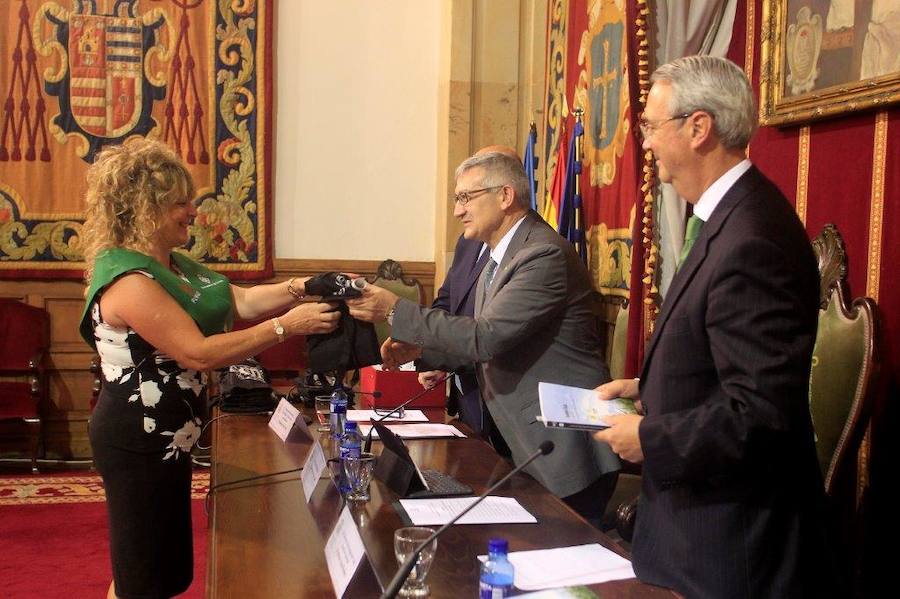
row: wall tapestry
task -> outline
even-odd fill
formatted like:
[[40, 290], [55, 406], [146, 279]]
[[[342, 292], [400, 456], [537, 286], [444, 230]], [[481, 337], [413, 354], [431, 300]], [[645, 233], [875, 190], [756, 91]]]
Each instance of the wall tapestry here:
[[646, 92], [649, 64], [646, 36], [647, 2], [640, 0], [553, 0], [550, 5], [548, 32], [548, 64], [544, 171], [545, 189], [552, 190], [559, 157], [575, 128], [575, 113], [582, 111], [583, 134], [580, 181], [588, 254], [588, 265], [597, 288], [605, 296], [627, 299], [631, 303], [627, 368], [635, 369], [639, 361], [644, 334], [649, 330], [653, 309], [655, 248], [652, 238], [652, 182], [644, 177], [652, 176], [652, 169], [645, 169], [635, 124], [641, 109], [641, 94]]
[[177, 151], [191, 171], [197, 190], [197, 212], [186, 253], [235, 279], [263, 278], [272, 273], [271, 113], [272, 101], [272, 0], [3, 0], [0, 4], [0, 196], [0, 278], [80, 278], [83, 266], [79, 243], [86, 169], [103, 147], [137, 135], [161, 139]]

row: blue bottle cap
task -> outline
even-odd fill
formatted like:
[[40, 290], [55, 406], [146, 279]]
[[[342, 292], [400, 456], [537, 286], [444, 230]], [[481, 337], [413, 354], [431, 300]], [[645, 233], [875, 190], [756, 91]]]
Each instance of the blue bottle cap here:
[[358, 423], [355, 421], [347, 421], [345, 424], [345, 432], [348, 431], [356, 431], [358, 427]]
[[493, 538], [489, 540], [488, 549], [489, 553], [497, 553], [508, 554], [508, 541], [503, 538]]

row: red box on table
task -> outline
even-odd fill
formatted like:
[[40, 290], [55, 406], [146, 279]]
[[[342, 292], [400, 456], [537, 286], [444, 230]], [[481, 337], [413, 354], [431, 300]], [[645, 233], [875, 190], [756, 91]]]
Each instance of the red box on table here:
[[[360, 395], [362, 404], [369, 408], [390, 408], [395, 407], [425, 390], [418, 381], [418, 373], [414, 371], [394, 371], [390, 372], [371, 366], [360, 369], [360, 377], [359, 390], [364, 393]], [[446, 402], [446, 384], [439, 384], [411, 403], [409, 407], [414, 408], [432, 407], [437, 408], [443, 408]], [[375, 391], [381, 392], [380, 397], [376, 398], [369, 394]]]

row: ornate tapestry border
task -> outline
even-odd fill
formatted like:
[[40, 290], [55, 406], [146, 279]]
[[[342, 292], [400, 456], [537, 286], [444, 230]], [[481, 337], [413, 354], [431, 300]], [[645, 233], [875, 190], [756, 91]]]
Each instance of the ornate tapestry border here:
[[[199, 21], [216, 27], [210, 34], [214, 44], [209, 82], [216, 89], [209, 99], [216, 119], [201, 124], [201, 139], [208, 139], [214, 144], [211, 158], [205, 153], [209, 142], [202, 142], [200, 163], [213, 158], [211, 167], [216, 186], [197, 198], [198, 216], [191, 228], [191, 241], [185, 251], [191, 256], [236, 279], [258, 279], [272, 275], [272, 105], [272, 52], [273, 0], [210, 0], [205, 9], [210, 18]], [[83, 218], [81, 214], [29, 214], [20, 193], [6, 185], [0, 185], [0, 279], [81, 278], [83, 266], [77, 244]], [[55, 24], [69, 26], [69, 12], [52, 15]], [[48, 39], [47, 46], [56, 51], [66, 51], [59, 43]], [[34, 15], [35, 28], [39, 17], [44, 18], [43, 6]], [[178, 20], [164, 14], [166, 24]], [[163, 53], [170, 57], [174, 49], [170, 46]], [[171, 95], [177, 83], [168, 81]], [[202, 126], [208, 126], [208, 135], [202, 135]], [[22, 156], [14, 152], [12, 160], [21, 160]], [[39, 30], [35, 29], [36, 41], [41, 42]], [[153, 134], [163, 136], [160, 127]], [[153, 15], [162, 14], [158, 8]]]

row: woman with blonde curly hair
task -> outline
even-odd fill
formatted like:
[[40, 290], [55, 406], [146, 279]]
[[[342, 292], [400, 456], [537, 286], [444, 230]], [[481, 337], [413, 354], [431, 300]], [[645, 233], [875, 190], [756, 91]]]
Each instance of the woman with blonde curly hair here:
[[[293, 335], [332, 332], [340, 315], [327, 303], [298, 302], [305, 292], [306, 278], [243, 289], [173, 249], [185, 244], [196, 212], [192, 202], [195, 190], [189, 173], [174, 152], [160, 142], [136, 137], [121, 145], [105, 149], [88, 171], [87, 214], [80, 241], [87, 261], [86, 278], [89, 285], [80, 333], [101, 356], [103, 387], [91, 421], [90, 434], [95, 462], [104, 482], [108, 506], [113, 577], [108, 597], [170, 597], [187, 590], [194, 574], [190, 504], [191, 449], [199, 434], [198, 404], [205, 389], [204, 371], [233, 364]], [[274, 313], [280, 316], [243, 330], [229, 332], [234, 317], [251, 321]]]

